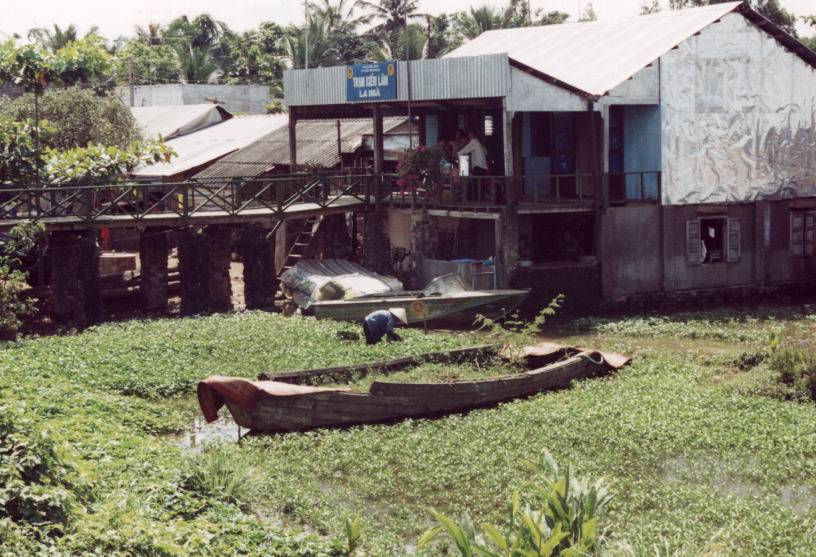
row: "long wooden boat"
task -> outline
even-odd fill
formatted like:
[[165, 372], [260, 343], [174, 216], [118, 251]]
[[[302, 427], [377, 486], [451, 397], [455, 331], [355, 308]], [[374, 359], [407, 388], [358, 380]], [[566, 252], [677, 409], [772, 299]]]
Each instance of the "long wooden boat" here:
[[328, 319], [360, 322], [371, 312], [382, 309], [399, 309], [404, 311], [405, 321], [407, 325], [434, 324], [472, 325], [478, 314], [493, 319], [497, 319], [511, 314], [528, 294], [530, 290], [501, 290], [473, 291], [469, 290], [442, 294], [424, 295], [420, 292], [409, 292], [344, 300], [320, 301], [311, 304], [308, 311], [319, 319]]
[[411, 384], [374, 381], [368, 393], [357, 393], [345, 388], [332, 388], [305, 386], [273, 381], [250, 381], [245, 379], [211, 376], [198, 384], [199, 403], [207, 421], [217, 419], [217, 409], [226, 403], [235, 421], [242, 427], [259, 432], [289, 432], [325, 427], [341, 427], [463, 412], [535, 394], [546, 390], [567, 387], [572, 381], [601, 374], [616, 367], [607, 363], [602, 352], [581, 352], [535, 370], [483, 380]]
[[495, 345], [482, 345], [472, 347], [430, 352], [387, 360], [354, 365], [307, 369], [285, 372], [260, 373], [257, 377], [259, 381], [273, 381], [297, 384], [318, 384], [322, 382], [339, 382], [353, 377], [372, 373], [387, 374], [404, 370], [425, 363], [448, 363], [477, 362], [497, 355], [499, 346]]

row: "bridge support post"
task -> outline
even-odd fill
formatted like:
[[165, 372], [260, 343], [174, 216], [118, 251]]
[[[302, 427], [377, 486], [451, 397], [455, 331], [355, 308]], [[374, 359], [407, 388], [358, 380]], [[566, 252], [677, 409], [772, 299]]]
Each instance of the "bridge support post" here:
[[217, 225], [207, 227], [206, 232], [208, 244], [208, 309], [215, 312], [224, 311], [233, 310], [231, 282], [229, 273], [231, 260], [231, 227]]
[[238, 246], [243, 262], [244, 296], [247, 309], [273, 308], [277, 286], [275, 263], [275, 238], [265, 239], [269, 231], [255, 225], [251, 225], [245, 228], [240, 238]]
[[178, 233], [178, 249], [181, 295], [181, 310], [183, 314], [189, 315], [201, 313], [207, 311], [207, 272], [208, 268], [207, 239], [204, 235], [202, 230], [188, 229]]
[[139, 244], [141, 269], [140, 276], [140, 296], [143, 309], [149, 311], [164, 311], [167, 305], [168, 295], [168, 255], [169, 249], [168, 234], [165, 229], [150, 229], [141, 233]]
[[102, 314], [102, 307], [99, 262], [100, 251], [97, 242], [97, 231], [83, 231], [81, 232], [58, 232], [52, 233], [49, 240], [50, 252], [52, 260], [51, 286], [53, 295], [53, 320], [60, 324], [77, 327], [84, 327], [100, 321]]
[[511, 284], [511, 279], [518, 266], [519, 254], [519, 218], [516, 209], [504, 209], [496, 223], [496, 233], [495, 242], [497, 247], [495, 260], [498, 288], [509, 288]]
[[231, 285], [229, 273], [231, 249], [230, 248], [231, 230], [228, 226], [213, 225], [204, 230], [187, 230], [179, 234], [179, 266], [181, 286], [182, 314], [194, 314], [206, 312], [228, 311], [232, 309], [231, 293]]
[[411, 212], [411, 265], [412, 271], [411, 276], [414, 283], [413, 288], [420, 288], [424, 287], [426, 282], [423, 270], [425, 259], [433, 256], [437, 250], [438, 238], [438, 232], [431, 218], [426, 209]]
[[380, 210], [365, 213], [363, 229], [363, 266], [372, 271], [383, 274], [389, 275], [393, 274], [391, 263], [390, 243], [389, 234], [386, 226], [387, 222], [387, 216], [385, 212]]
[[320, 252], [322, 259], [348, 259], [352, 257], [352, 251], [351, 246], [352, 240], [349, 234], [345, 213], [325, 215], [321, 224], [318, 230], [318, 241], [314, 247]]

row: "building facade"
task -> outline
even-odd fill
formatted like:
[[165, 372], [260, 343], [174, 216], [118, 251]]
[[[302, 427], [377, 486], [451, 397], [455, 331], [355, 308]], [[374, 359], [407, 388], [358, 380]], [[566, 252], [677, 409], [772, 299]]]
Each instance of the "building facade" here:
[[[392, 248], [411, 251], [412, 265], [421, 281], [446, 270], [466, 273], [476, 286], [507, 285], [533, 287], [536, 306], [562, 291], [575, 306], [624, 301], [632, 298], [720, 289], [809, 284], [816, 278], [816, 55], [741, 2], [640, 17], [623, 22], [590, 22], [487, 32], [442, 59], [395, 63], [396, 86], [392, 98], [371, 100], [349, 97], [347, 67], [287, 71], [284, 92], [293, 118], [370, 117], [374, 120], [375, 173], [381, 175], [384, 192], [377, 198]], [[385, 115], [407, 115], [418, 122], [421, 142], [430, 147], [441, 139], [454, 141], [459, 131], [474, 131], [486, 148], [490, 167], [485, 177], [452, 176], [445, 184], [406, 192], [389, 181], [387, 169], [376, 161], [377, 123]]]

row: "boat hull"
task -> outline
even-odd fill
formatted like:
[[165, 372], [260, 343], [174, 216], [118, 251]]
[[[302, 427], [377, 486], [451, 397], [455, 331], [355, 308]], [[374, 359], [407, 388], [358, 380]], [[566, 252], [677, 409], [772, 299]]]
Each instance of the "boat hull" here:
[[491, 319], [497, 319], [511, 314], [528, 294], [529, 290], [498, 290], [496, 291], [470, 291], [454, 295], [421, 297], [417, 296], [404, 296], [316, 302], [310, 306], [310, 312], [319, 319], [326, 319], [361, 322], [371, 312], [383, 309], [404, 309], [408, 325], [433, 324], [459, 325], [472, 326], [478, 315], [483, 315]]
[[595, 376], [607, 370], [601, 355], [582, 353], [565, 360], [530, 372], [479, 381], [469, 381], [433, 384], [414, 384], [374, 382], [369, 393], [335, 392], [330, 391], [283, 397], [269, 395], [260, 397], [251, 411], [231, 401], [226, 401], [236, 423], [253, 431], [280, 433], [326, 427], [340, 427], [392, 421], [409, 418], [429, 417], [462, 412], [536, 394], [542, 391], [566, 387], [574, 380]]

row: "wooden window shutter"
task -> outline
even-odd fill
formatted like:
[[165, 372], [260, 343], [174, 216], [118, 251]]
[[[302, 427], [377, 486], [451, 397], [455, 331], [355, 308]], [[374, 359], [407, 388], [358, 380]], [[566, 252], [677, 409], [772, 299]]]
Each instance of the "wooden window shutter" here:
[[805, 214], [804, 233], [804, 256], [813, 256], [816, 252], [816, 212], [809, 212]]
[[687, 264], [694, 265], [702, 263], [701, 235], [700, 234], [700, 223], [699, 219], [692, 219], [687, 221], [686, 222], [686, 233], [687, 255]]
[[727, 243], [727, 262], [732, 263], [741, 261], [741, 232], [739, 219], [733, 218], [727, 218], [727, 235], [726, 239]]
[[804, 213], [799, 211], [791, 211], [790, 224], [790, 246], [791, 256], [800, 257], [804, 255]]

